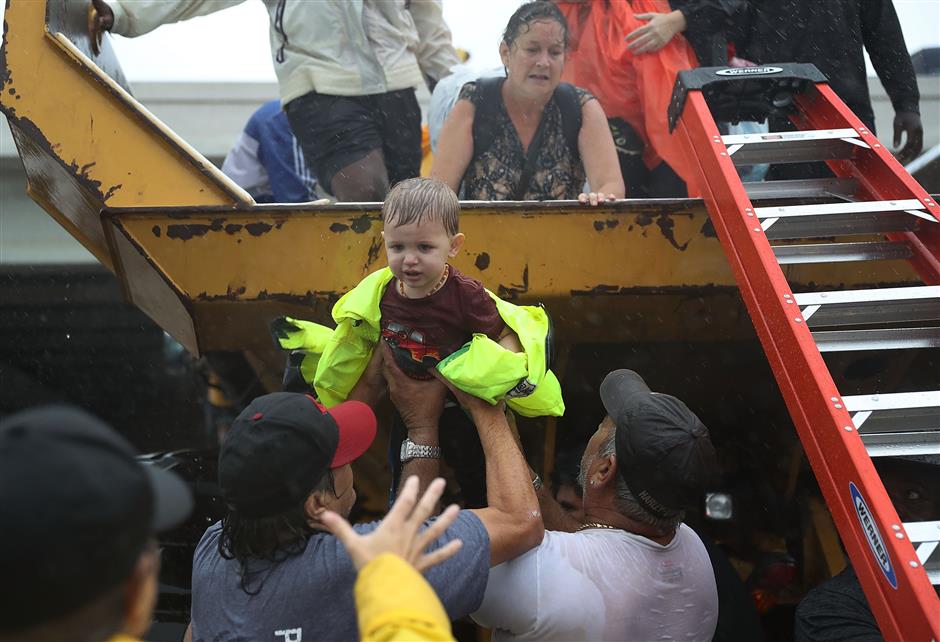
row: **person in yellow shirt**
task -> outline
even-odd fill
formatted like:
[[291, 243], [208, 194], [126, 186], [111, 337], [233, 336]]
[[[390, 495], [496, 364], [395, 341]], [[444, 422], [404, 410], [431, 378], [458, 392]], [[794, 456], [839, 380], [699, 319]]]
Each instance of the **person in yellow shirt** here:
[[182, 523], [192, 508], [192, 495], [183, 481], [168, 471], [137, 462], [131, 445], [102, 421], [74, 407], [52, 406], [19, 412], [0, 421], [0, 568], [10, 585], [0, 601], [0, 642], [105, 642], [134, 642], [148, 630], [157, 597], [160, 560], [154, 534]]
[[459, 539], [451, 540], [447, 545], [427, 553], [428, 548], [455, 520], [459, 511], [458, 505], [451, 505], [427, 528], [420, 528], [434, 512], [445, 487], [444, 479], [438, 478], [431, 483], [421, 499], [417, 500], [419, 484], [418, 476], [411, 476], [405, 483], [394, 505], [377, 529], [365, 535], [358, 534], [344, 518], [335, 512], [326, 511], [320, 519], [342, 543], [349, 553], [359, 574], [354, 589], [360, 635], [363, 642], [428, 641], [453, 641], [449, 620], [442, 605], [430, 585], [421, 575], [422, 571], [453, 556], [463, 544]]

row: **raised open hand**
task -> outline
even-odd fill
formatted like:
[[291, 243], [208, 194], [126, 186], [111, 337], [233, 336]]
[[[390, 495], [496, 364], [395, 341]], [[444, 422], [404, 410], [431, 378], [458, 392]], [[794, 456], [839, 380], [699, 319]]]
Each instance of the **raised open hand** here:
[[451, 505], [432, 523], [422, 531], [421, 527], [432, 514], [445, 487], [444, 479], [437, 478], [430, 484], [422, 499], [417, 500], [419, 483], [417, 476], [411, 476], [405, 483], [394, 505], [376, 530], [366, 535], [359, 535], [342, 516], [332, 511], [326, 511], [320, 517], [323, 524], [343, 543], [350, 555], [357, 570], [382, 553], [392, 553], [402, 558], [420, 572], [453, 556], [463, 546], [459, 539], [452, 540], [442, 547], [428, 553], [427, 549], [455, 520], [459, 511], [458, 505]]

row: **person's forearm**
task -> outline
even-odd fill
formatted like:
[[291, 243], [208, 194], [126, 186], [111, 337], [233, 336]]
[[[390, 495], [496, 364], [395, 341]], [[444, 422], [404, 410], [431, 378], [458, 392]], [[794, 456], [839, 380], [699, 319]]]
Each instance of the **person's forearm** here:
[[513, 435], [503, 412], [487, 411], [482, 413], [475, 413], [473, 419], [476, 424], [486, 459], [485, 465], [488, 506], [505, 513], [515, 515], [523, 519], [539, 520], [539, 504], [533, 486], [528, 465]]
[[547, 530], [570, 532], [574, 532], [583, 525], [582, 523], [575, 519], [559, 504], [545, 487], [537, 491], [537, 495], [544, 525]]
[[[431, 481], [440, 476], [440, 458], [416, 458], [406, 462], [403, 466], [398, 490], [401, 491], [401, 485], [413, 474], [419, 478], [419, 496], [424, 493]], [[418, 445], [439, 446], [439, 434], [437, 426], [432, 427], [417, 427], [408, 429], [408, 438]]]
[[109, 0], [108, 3], [114, 13], [112, 32], [123, 36], [134, 37], [146, 34], [164, 24], [173, 23], [204, 15], [239, 4], [245, 0], [167, 0], [144, 2], [125, 0]]
[[[860, 3], [860, 15], [862, 40], [871, 62], [891, 101], [895, 111], [908, 111], [919, 112], [919, 89], [910, 55], [907, 50], [897, 13], [892, 3], [866, 1]], [[864, 77], [864, 67], [859, 72], [860, 77]]]

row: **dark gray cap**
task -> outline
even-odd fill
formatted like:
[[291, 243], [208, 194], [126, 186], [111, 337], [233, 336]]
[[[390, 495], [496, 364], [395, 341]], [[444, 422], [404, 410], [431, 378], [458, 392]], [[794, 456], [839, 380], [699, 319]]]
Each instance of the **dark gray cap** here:
[[21, 412], [0, 420], [0, 567], [6, 577], [16, 578], [14, 590], [0, 602], [0, 631], [24, 629], [60, 617], [90, 602], [129, 577], [149, 538], [184, 521], [194, 504], [188, 486], [173, 473], [139, 462], [131, 445], [104, 422], [75, 407], [51, 406]]
[[640, 375], [633, 371], [624, 369], [609, 373], [601, 384], [600, 395], [607, 412], [616, 425], [616, 445], [617, 469], [630, 491], [649, 513], [660, 518], [672, 518], [686, 508], [717, 472], [717, 459], [706, 427], [684, 403], [671, 395], [652, 392]]

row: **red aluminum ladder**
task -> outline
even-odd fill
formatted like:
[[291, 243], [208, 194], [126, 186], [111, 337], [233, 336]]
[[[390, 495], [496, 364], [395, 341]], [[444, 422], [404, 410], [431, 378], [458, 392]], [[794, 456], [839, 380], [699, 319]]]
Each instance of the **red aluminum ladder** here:
[[[670, 124], [696, 166], [698, 183], [747, 308], [816, 477], [883, 635], [890, 640], [940, 642], [940, 601], [931, 583], [940, 585], [940, 521], [902, 523], [870, 458], [884, 456], [937, 455], [940, 451], [940, 390], [897, 391], [873, 390], [864, 395], [842, 396], [823, 357], [823, 352], [882, 350], [895, 357], [901, 349], [940, 348], [940, 208], [828, 85], [825, 77], [811, 64], [778, 64], [751, 68], [702, 68], [679, 73], [669, 112]], [[793, 293], [781, 265], [831, 262], [907, 259], [924, 285], [875, 289]], [[748, 164], [826, 161], [835, 178], [742, 183], [736, 168]], [[761, 120], [769, 114], [786, 115], [797, 131], [722, 136], [715, 121]], [[751, 199], [772, 199], [773, 205], [755, 206]]]

